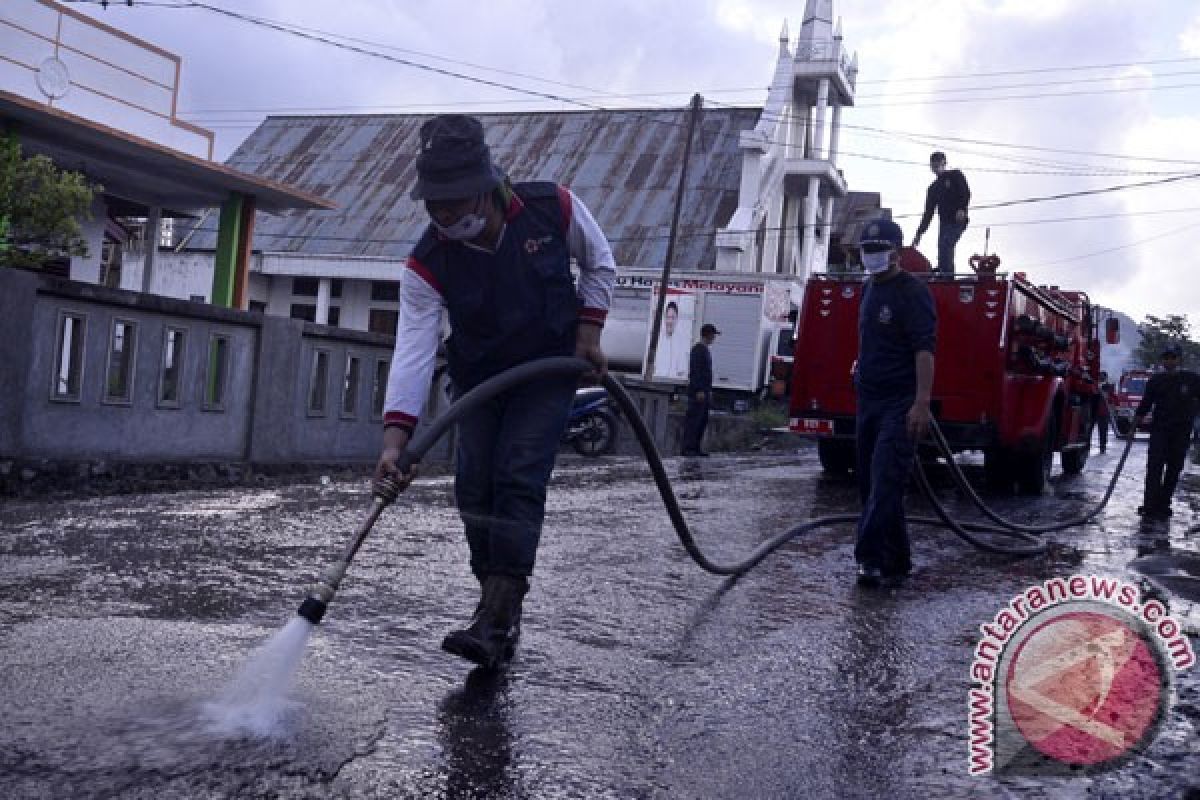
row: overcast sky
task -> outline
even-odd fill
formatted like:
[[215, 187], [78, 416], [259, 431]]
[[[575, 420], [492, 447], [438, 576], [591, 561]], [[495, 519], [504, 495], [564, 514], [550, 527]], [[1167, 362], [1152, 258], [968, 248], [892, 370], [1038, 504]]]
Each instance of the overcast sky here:
[[[843, 123], [884, 132], [842, 128], [840, 167], [854, 190], [880, 191], [911, 238], [930, 177], [925, 163], [934, 143], [969, 177], [974, 206], [1145, 181], [1200, 169], [1200, 2], [1182, 0], [834, 0], [848, 49], [859, 52], [858, 104], [843, 113]], [[804, 0], [489, 0], [205, 0], [215, 6], [390, 47], [395, 56], [603, 106], [684, 106], [694, 91], [711, 103], [761, 105], [773, 71], [781, 26], [799, 31]], [[267, 113], [495, 110], [574, 108], [345, 51], [196, 8], [126, 7], [117, 0], [108, 9], [77, 3], [72, 6], [183, 56], [181, 115], [217, 132], [217, 157], [225, 158]], [[1200, 234], [1199, 179], [1066, 200], [975, 211], [958, 253], [981, 252], [986, 227], [1006, 270], [1026, 270], [1039, 282], [1085, 289], [1098, 301], [1133, 315], [1183, 313], [1200, 327], [1200, 261], [1194, 244]], [[932, 258], [936, 249], [936, 222], [923, 247]], [[543, 79], [466, 67], [435, 56]], [[1060, 69], [1111, 64], [1131, 65], [1101, 69]], [[631, 92], [637, 97], [595, 96]]]

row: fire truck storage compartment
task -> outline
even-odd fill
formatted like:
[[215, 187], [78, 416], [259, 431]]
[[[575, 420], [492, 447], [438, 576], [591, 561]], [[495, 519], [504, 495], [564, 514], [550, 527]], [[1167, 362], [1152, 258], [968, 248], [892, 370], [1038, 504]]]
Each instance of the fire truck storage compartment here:
[[[932, 408], [954, 450], [984, 450], [988, 481], [1034, 493], [1042, 491], [1056, 452], [1061, 452], [1064, 472], [1079, 473], [1088, 459], [1091, 399], [1099, 369], [1097, 314], [1084, 293], [1032, 285], [1023, 275], [997, 276], [966, 276], [928, 281], [938, 310], [938, 336]], [[816, 438], [823, 467], [837, 473], [851, 468], [855, 399], [850, 373], [857, 351], [857, 317], [863, 288], [861, 275], [815, 275], [807, 283], [798, 330], [790, 407], [791, 429], [801, 435]]]

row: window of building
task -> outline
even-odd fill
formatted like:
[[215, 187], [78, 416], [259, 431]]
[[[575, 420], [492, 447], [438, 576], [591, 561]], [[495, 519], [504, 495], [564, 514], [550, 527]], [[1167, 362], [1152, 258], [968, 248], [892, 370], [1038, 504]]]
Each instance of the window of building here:
[[756, 261], [755, 271], [761, 273], [763, 270], [763, 265], [766, 237], [766, 214], [763, 219], [755, 234], [755, 239]]
[[783, 274], [789, 271], [789, 257], [791, 253], [794, 240], [788, 227], [793, 201], [791, 196], [785, 194], [783, 201], [782, 210], [778, 234], [778, 248], [775, 269], [776, 274]]
[[[320, 281], [322, 279], [316, 278], [298, 277], [292, 279], [292, 294], [295, 296], [314, 297], [318, 296]], [[332, 279], [330, 283], [330, 296], [339, 299], [342, 295], [343, 283], [341, 279]]]
[[316, 316], [316, 306], [312, 304], [292, 304], [290, 308], [290, 317], [294, 319], [299, 319], [311, 322], [315, 322]]
[[377, 359], [375, 363], [372, 392], [372, 414], [374, 419], [379, 420], [383, 418], [389, 372], [390, 368], [390, 361], [386, 359]]
[[382, 302], [399, 303], [399, 282], [387, 281], [372, 281], [371, 286], [371, 301]]
[[352, 418], [356, 416], [359, 396], [360, 358], [353, 356], [347, 355], [342, 390], [342, 397], [341, 412], [342, 416]]
[[331, 306], [328, 311], [328, 315], [327, 324], [331, 326], [338, 326], [340, 321], [340, 308], [336, 306]]
[[292, 283], [292, 294], [295, 296], [307, 296], [316, 297], [318, 293], [319, 280], [315, 278], [293, 278]]
[[223, 410], [225, 404], [229, 371], [229, 337], [214, 334], [209, 341], [204, 390], [204, 398], [202, 406], [204, 410]]
[[325, 412], [328, 378], [328, 372], [329, 352], [322, 350], [314, 350], [313, 359], [311, 363], [308, 398], [308, 412], [310, 416], [323, 416]]
[[207, 299], [206, 295], [200, 294], [189, 294], [189, 301], [197, 303], [207, 303]]
[[82, 314], [62, 313], [59, 318], [58, 339], [52, 396], [56, 400], [72, 402], [78, 402], [80, 398], [80, 388], [83, 369], [83, 354], [86, 320]]
[[267, 303], [263, 301], [258, 301], [250, 300], [248, 306], [249, 312], [254, 313], [265, 314], [267, 309]]
[[368, 329], [371, 332], [389, 335], [395, 335], [398, 322], [398, 311], [373, 308], [369, 310]]
[[179, 408], [181, 404], [181, 382], [186, 335], [183, 329], [167, 327], [164, 333], [160, 380], [159, 385], [158, 404], [163, 407]]
[[118, 319], [113, 321], [107, 359], [104, 394], [104, 402], [108, 403], [127, 404], [131, 401], [134, 365], [136, 355], [137, 333], [136, 322]]

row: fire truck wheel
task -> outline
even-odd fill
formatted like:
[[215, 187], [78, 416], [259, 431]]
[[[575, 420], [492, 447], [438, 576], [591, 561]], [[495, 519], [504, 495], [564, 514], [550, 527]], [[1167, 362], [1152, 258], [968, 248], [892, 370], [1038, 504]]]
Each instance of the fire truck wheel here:
[[1054, 447], [1056, 436], [1056, 418], [1052, 416], [1046, 429], [1044, 438], [1037, 450], [1018, 454], [1015, 458], [1015, 475], [1019, 493], [1033, 495], [1040, 494], [1045, 490], [1053, 467]]
[[824, 471], [832, 474], [843, 475], [854, 468], [856, 457], [855, 448], [852, 441], [844, 441], [832, 439], [819, 439], [817, 443], [819, 460]]

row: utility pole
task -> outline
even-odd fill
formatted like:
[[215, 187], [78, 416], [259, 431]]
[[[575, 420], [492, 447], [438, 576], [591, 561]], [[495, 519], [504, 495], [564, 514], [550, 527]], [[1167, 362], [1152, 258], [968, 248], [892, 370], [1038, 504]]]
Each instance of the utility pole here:
[[678, 226], [686, 185], [690, 155], [694, 133], [702, 108], [702, 97], [697, 92], [692, 99], [683, 156], [665, 259], [659, 286], [659, 294], [651, 328], [643, 378], [648, 381], [653, 379], [657, 346], [666, 303], [667, 292], [677, 236]]

